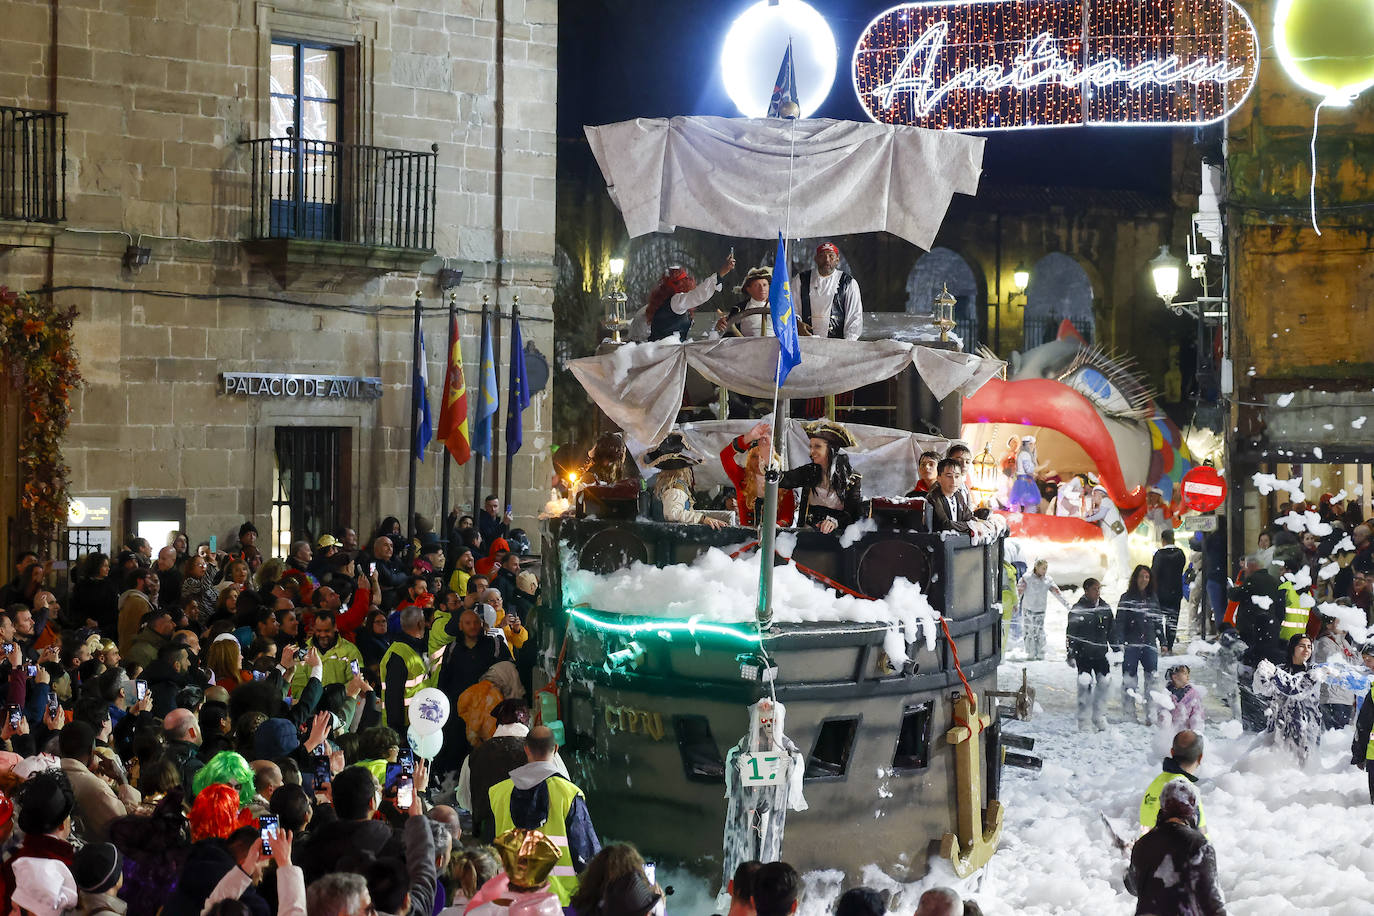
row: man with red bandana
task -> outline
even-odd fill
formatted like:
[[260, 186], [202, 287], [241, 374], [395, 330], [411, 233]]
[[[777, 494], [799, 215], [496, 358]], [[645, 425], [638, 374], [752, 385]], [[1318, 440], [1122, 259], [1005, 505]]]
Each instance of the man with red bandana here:
[[862, 332], [863, 316], [859, 285], [852, 275], [837, 269], [840, 261], [838, 249], [833, 243], [826, 241], [818, 246], [815, 253], [815, 269], [802, 271], [798, 276], [797, 286], [801, 304], [800, 319], [809, 330], [802, 330], [812, 336], [858, 340]]

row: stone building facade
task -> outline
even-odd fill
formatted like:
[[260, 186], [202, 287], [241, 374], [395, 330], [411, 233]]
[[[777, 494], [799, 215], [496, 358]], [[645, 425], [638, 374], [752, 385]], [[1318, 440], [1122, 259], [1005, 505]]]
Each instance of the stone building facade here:
[[[80, 311], [75, 330], [86, 385], [77, 398], [65, 447], [74, 496], [112, 499], [114, 539], [129, 536], [138, 505], [165, 516], [177, 505], [130, 503], [145, 498], [184, 500], [184, 521], [193, 539], [226, 538], [247, 517], [274, 543], [348, 523], [365, 535], [385, 515], [405, 516], [410, 435], [413, 303], [421, 296], [433, 417], [438, 421], [449, 318], [436, 274], [444, 266], [465, 272], [456, 292], [468, 379], [475, 386], [482, 296], [505, 316], [518, 296], [524, 339], [544, 355], [552, 353], [557, 3], [549, 0], [12, 0], [0, 38], [0, 105], [36, 113], [65, 112], [65, 135], [52, 172], [65, 218], [0, 207], [0, 285], [46, 290]], [[524, 442], [512, 470], [514, 513], [528, 523], [547, 497], [551, 418], [549, 384], [524, 413]], [[377, 378], [328, 396], [226, 393], [225, 372]], [[477, 485], [470, 466], [453, 468], [452, 506], [470, 507], [475, 489], [501, 491], [506, 398], [502, 393], [494, 459]], [[418, 475], [418, 512], [439, 515], [439, 447], [431, 446]], [[0, 124], [11, 161], [25, 136], [22, 117]], [[497, 362], [505, 370], [510, 324], [496, 320]], [[13, 442], [19, 412], [10, 393], [4, 437]], [[8, 470], [2, 509], [13, 520], [16, 499]]]
[[[1281, 66], [1272, 43], [1266, 39], [1257, 84], [1248, 101], [1228, 123], [1226, 208], [1232, 327], [1230, 340], [1235, 382], [1232, 480], [1245, 482], [1255, 470], [1305, 478], [1309, 499], [1346, 489], [1369, 512], [1374, 461], [1374, 218], [1374, 95], [1367, 91], [1348, 107], [1323, 106], [1316, 141], [1317, 235], [1309, 214], [1313, 117], [1319, 97], [1301, 88]], [[1246, 486], [1243, 500], [1234, 500], [1231, 522], [1233, 554], [1249, 550], [1283, 495], [1262, 498]], [[1244, 4], [1262, 31], [1272, 31], [1276, 0], [1251, 0]]]

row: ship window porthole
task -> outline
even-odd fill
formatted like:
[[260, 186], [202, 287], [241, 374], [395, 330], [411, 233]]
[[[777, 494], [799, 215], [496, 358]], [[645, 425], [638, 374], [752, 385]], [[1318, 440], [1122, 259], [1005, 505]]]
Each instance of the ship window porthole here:
[[823, 721], [811, 753], [808, 757], [804, 774], [805, 779], [843, 778], [847, 772], [860, 719], [856, 717], [830, 719]]
[[672, 719], [686, 778], [691, 782], [724, 783], [725, 765], [713, 736], [708, 717], [696, 715], [675, 715]]
[[908, 707], [904, 710], [902, 724], [893, 758], [892, 767], [895, 771], [922, 769], [928, 766], [933, 703], [928, 702]]

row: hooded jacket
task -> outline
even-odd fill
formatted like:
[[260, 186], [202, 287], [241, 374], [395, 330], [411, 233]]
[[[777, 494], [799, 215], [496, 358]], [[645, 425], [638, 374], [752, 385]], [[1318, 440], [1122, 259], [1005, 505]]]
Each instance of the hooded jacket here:
[[340, 859], [365, 849], [377, 857], [402, 855], [401, 844], [394, 831], [385, 822], [376, 820], [349, 820], [339, 819], [327, 824], [315, 826], [293, 848], [293, 862], [302, 868], [307, 886], [321, 876], [335, 870]]

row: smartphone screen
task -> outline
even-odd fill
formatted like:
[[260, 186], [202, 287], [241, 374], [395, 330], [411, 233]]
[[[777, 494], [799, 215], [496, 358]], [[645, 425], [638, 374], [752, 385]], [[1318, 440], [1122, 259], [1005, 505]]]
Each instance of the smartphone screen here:
[[259, 671], [250, 672], [254, 681], [259, 681], [265, 679], [267, 673]]
[[398, 756], [398, 762], [401, 768], [401, 772], [403, 776], [408, 778], [413, 776], [414, 770], [414, 760], [412, 752], [408, 749], [402, 749]]
[[264, 855], [271, 855], [272, 851], [271, 842], [276, 838], [279, 825], [279, 817], [272, 815], [264, 815], [259, 820], [261, 833], [262, 847], [262, 851]]
[[330, 782], [332, 776], [329, 757], [325, 755], [316, 757], [314, 772], [314, 787], [316, 792], [322, 791], [325, 785]]
[[59, 698], [55, 692], [50, 692], [48, 700], [49, 715], [54, 715], [60, 710], [60, 702]]
[[308, 650], [306, 647], [301, 647], [296, 650], [295, 656], [298, 661], [304, 661], [306, 657]]
[[397, 791], [397, 798], [396, 802], [397, 808], [403, 811], [410, 808], [413, 801], [413, 784], [412, 779], [408, 776], [403, 775], [397, 779], [396, 783]]
[[16, 706], [11, 706], [9, 709], [9, 723], [11, 728], [18, 728], [22, 717], [22, 711], [20, 707]]
[[375, 576], [377, 570], [377, 566], [376, 562], [371, 562], [369, 568], [369, 576]]
[[217, 553], [217, 536], [212, 534], [208, 539], [208, 544], [211, 554]]
[[136, 700], [141, 701], [146, 697], [147, 691], [147, 684], [145, 680], [140, 679], [135, 681]]
[[357, 660], [350, 660], [350, 668], [353, 675], [356, 676], [358, 675], [360, 671], [359, 664]]
[[31, 679], [36, 677], [37, 669], [37, 665], [31, 664], [26, 666], [26, 676]]
[[0, 648], [6, 656], [14, 650], [14, 645], [11, 643], [4, 643]]
[[651, 887], [656, 884], [656, 863], [652, 861], [647, 861], [644, 866], [644, 872]]

